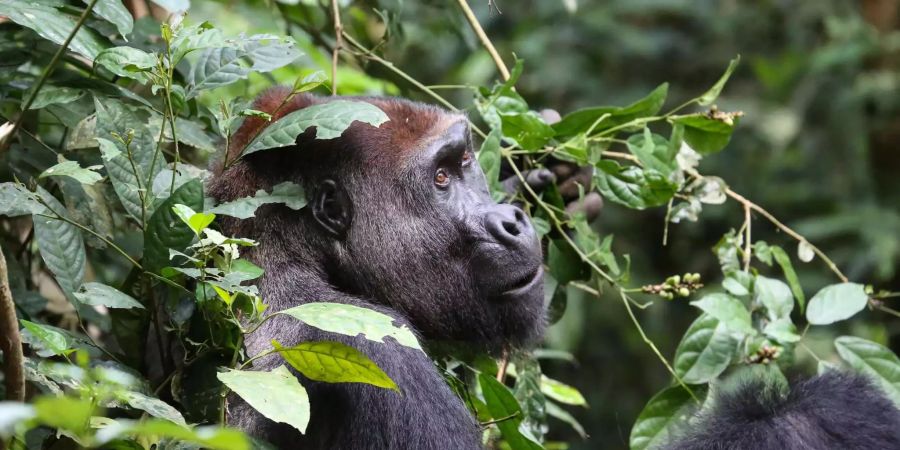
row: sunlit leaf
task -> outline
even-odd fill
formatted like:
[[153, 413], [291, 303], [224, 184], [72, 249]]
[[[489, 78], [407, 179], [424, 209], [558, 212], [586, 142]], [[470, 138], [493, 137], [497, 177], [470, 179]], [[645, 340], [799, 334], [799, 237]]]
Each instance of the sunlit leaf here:
[[302, 433], [306, 431], [310, 416], [310, 406], [307, 392], [292, 373], [283, 365], [269, 372], [232, 370], [216, 374], [219, 380], [265, 417], [273, 421], [287, 424], [295, 428]]
[[[51, 327], [24, 320], [20, 320], [24, 329], [29, 335], [26, 340], [39, 345], [41, 356], [59, 355], [66, 354], [71, 347], [71, 344], [67, 336]], [[30, 338], [36, 339], [36, 341]]]
[[273, 346], [285, 360], [295, 369], [311, 380], [333, 383], [364, 383], [379, 387], [400, 391], [396, 383], [389, 378], [387, 374], [365, 355], [354, 348], [339, 342], [328, 341], [306, 342], [288, 347], [283, 347], [276, 341], [272, 341]]
[[[50, 6], [39, 2], [28, 2], [16, 0], [0, 0], [0, 16], [5, 16], [10, 20], [22, 26], [32, 29], [42, 37], [59, 45], [63, 44], [72, 30], [76, 28], [76, 21], [72, 16], [65, 14]], [[69, 49], [84, 56], [91, 60], [104, 48], [101, 40], [88, 27], [81, 27], [69, 44]]]
[[671, 119], [673, 123], [680, 125], [684, 128], [684, 139], [693, 149], [702, 154], [708, 154], [720, 151], [727, 145], [740, 118], [736, 117], [730, 119], [713, 117], [703, 113], [678, 116]]
[[[93, 13], [102, 18], [115, 25], [121, 35], [125, 36], [132, 32], [134, 22], [131, 13], [126, 9], [121, 0], [98, 0], [92, 10]], [[90, 4], [90, 0], [81, 0], [85, 4]]]
[[95, 306], [103, 306], [111, 308], [144, 308], [143, 305], [132, 297], [112, 287], [96, 282], [87, 282], [82, 287], [83, 291], [74, 294], [77, 299], [85, 304]]
[[663, 83], [645, 97], [626, 107], [612, 107], [604, 106], [587, 108], [575, 111], [564, 116], [561, 121], [553, 125], [557, 136], [573, 136], [577, 134], [586, 132], [593, 127], [592, 134], [627, 123], [638, 118], [648, 117], [657, 114], [665, 102], [668, 91], [668, 83]]
[[332, 139], [340, 136], [352, 123], [357, 121], [377, 127], [388, 120], [387, 115], [377, 107], [369, 103], [359, 101], [339, 100], [334, 100], [326, 103], [316, 104], [290, 113], [267, 127], [245, 148], [243, 155], [268, 149], [294, 145], [298, 136], [310, 127], [316, 127], [316, 139]]
[[478, 377], [486, 405], [491, 417], [495, 420], [506, 419], [496, 423], [504, 439], [512, 450], [533, 450], [542, 449], [540, 445], [522, 434], [519, 430], [519, 426], [523, 419], [520, 405], [510, 390], [489, 374], [481, 373]]
[[276, 203], [281, 203], [294, 210], [298, 210], [306, 206], [307, 201], [303, 187], [297, 184], [287, 181], [274, 185], [270, 194], [262, 189], [258, 190], [254, 196], [241, 198], [236, 200], [218, 205], [208, 210], [208, 212], [230, 216], [242, 219], [246, 219], [254, 216], [256, 210], [262, 205]]
[[78, 99], [84, 95], [84, 91], [82, 90], [69, 87], [46, 85], [41, 88], [30, 107], [31, 110], [41, 109], [47, 106], [55, 104], [62, 104], [69, 103]]
[[754, 288], [755, 300], [758, 303], [766, 307], [767, 313], [770, 320], [774, 320], [785, 317], [789, 317], [792, 310], [794, 302], [792, 293], [788, 285], [779, 280], [765, 277], [760, 275], [756, 277]]
[[167, 420], [154, 419], [139, 422], [130, 420], [118, 420], [114, 423], [97, 431], [96, 438], [99, 444], [105, 444], [115, 439], [128, 436], [151, 439], [170, 438], [196, 444], [203, 448], [214, 450], [251, 450], [249, 439], [241, 431], [215, 426], [204, 426], [193, 428], [183, 426]]
[[384, 337], [393, 337], [399, 344], [416, 349], [421, 349], [416, 337], [408, 326], [404, 325], [396, 326], [392, 317], [376, 311], [356, 306], [338, 303], [314, 302], [283, 310], [277, 313], [291, 316], [309, 325], [327, 331], [352, 336], [362, 335], [371, 341], [382, 342]]
[[82, 168], [78, 162], [66, 160], [60, 156], [61, 162], [47, 169], [38, 176], [42, 178], [53, 176], [68, 176], [82, 184], [91, 185], [101, 180], [103, 176], [93, 170], [101, 166], [94, 166], [86, 168]]
[[719, 96], [722, 90], [734, 71], [737, 67], [740, 61], [740, 56], [737, 56], [735, 59], [731, 60], [725, 72], [715, 84], [706, 92], [697, 99], [698, 104], [702, 106], [707, 106], [712, 104]]
[[698, 300], [691, 302], [691, 305], [696, 306], [719, 321], [728, 331], [741, 334], [754, 334], [755, 330], [752, 326], [750, 313], [742, 302], [735, 298], [723, 293], [713, 293], [705, 296]]
[[708, 314], [702, 314], [691, 325], [685, 333], [677, 348], [673, 364], [675, 371], [684, 382], [690, 384], [702, 384], [714, 379], [728, 367], [738, 350], [738, 342], [731, 333], [719, 320]]

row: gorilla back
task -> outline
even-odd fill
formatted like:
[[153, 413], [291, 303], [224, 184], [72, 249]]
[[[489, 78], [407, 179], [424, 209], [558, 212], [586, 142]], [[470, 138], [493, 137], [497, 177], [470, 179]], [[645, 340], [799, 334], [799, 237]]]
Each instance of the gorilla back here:
[[[310, 203], [298, 212], [279, 205], [263, 206], [251, 220], [224, 219], [222, 226], [227, 233], [257, 239], [261, 244], [248, 256], [266, 270], [259, 286], [263, 297], [274, 311], [314, 301], [340, 302], [375, 309], [414, 329], [423, 339], [460, 341], [495, 354], [504, 348], [530, 346], [542, 336], [544, 325], [542, 256], [539, 242], [527, 216], [517, 207], [493, 202], [474, 155], [466, 117], [429, 106], [398, 99], [356, 98], [381, 108], [390, 119], [378, 128], [357, 121], [337, 139], [315, 141], [313, 128], [298, 136], [295, 146], [259, 152], [240, 158], [240, 150], [269, 123], [257, 117], [248, 118], [234, 136], [225, 161], [236, 161], [227, 168], [217, 167], [209, 189], [219, 203], [247, 196], [287, 180], [303, 185]], [[374, 360], [400, 387], [402, 394], [362, 384], [331, 384], [302, 380], [309, 392], [312, 412], [306, 435], [267, 420], [237, 398], [229, 398], [229, 423], [282, 448], [315, 448], [470, 449], [482, 447], [479, 426], [448, 386], [428, 356], [390, 341], [385, 344], [324, 332], [293, 321], [274, 318], [245, 340], [250, 356], [268, 348], [273, 337], [292, 345], [302, 341], [333, 340], [353, 346]], [[273, 114], [272, 122], [290, 112], [330, 100], [307, 95], [289, 96], [289, 89], [273, 89], [259, 98], [253, 108]], [[269, 370], [281, 364], [276, 354], [253, 362], [256, 369]]]

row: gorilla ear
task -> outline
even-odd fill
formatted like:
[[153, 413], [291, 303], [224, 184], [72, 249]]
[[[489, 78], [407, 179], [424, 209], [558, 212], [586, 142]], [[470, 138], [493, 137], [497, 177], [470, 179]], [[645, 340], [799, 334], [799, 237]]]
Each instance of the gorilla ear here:
[[317, 222], [327, 231], [336, 237], [342, 239], [346, 234], [352, 220], [352, 206], [348, 197], [343, 189], [340, 189], [335, 181], [330, 179], [326, 179], [321, 184], [317, 190], [312, 205], [312, 213]]

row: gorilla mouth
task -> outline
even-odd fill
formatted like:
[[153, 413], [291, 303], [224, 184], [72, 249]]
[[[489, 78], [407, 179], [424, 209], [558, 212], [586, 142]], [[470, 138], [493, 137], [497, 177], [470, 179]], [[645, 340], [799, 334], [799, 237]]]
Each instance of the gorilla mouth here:
[[542, 285], [543, 281], [543, 270], [542, 266], [538, 266], [535, 270], [514, 281], [510, 286], [500, 294], [500, 298], [505, 299], [515, 299], [520, 298], [534, 290], [537, 287]]

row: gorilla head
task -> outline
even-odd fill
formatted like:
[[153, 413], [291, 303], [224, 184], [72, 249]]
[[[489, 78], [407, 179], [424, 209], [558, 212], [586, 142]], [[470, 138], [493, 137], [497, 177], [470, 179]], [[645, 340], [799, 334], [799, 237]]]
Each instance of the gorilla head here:
[[[211, 192], [220, 201], [234, 200], [286, 180], [304, 185], [310, 205], [297, 212], [282, 206], [264, 207], [251, 221], [225, 221], [226, 231], [260, 240], [261, 246], [252, 257], [267, 270], [267, 280], [279, 275], [273, 271], [301, 268], [340, 293], [349, 294], [386, 307], [407, 319], [426, 339], [464, 341], [494, 352], [502, 347], [528, 345], [541, 335], [544, 325], [542, 256], [538, 239], [528, 217], [517, 207], [493, 202], [474, 153], [466, 117], [433, 107], [398, 99], [355, 98], [379, 107], [391, 119], [378, 127], [356, 122], [337, 139], [316, 140], [313, 128], [298, 137], [296, 146], [259, 152], [244, 157], [215, 177]], [[289, 91], [275, 88], [259, 98], [253, 108], [274, 113], [273, 121], [292, 111], [330, 100], [307, 95], [288, 97]], [[267, 124], [262, 118], [248, 118], [231, 141], [228, 160], [237, 160], [241, 149]], [[294, 298], [294, 304], [330, 300], [326, 298]], [[289, 303], [272, 305], [277, 309], [293, 306]], [[322, 295], [321, 288], [309, 295]]]

